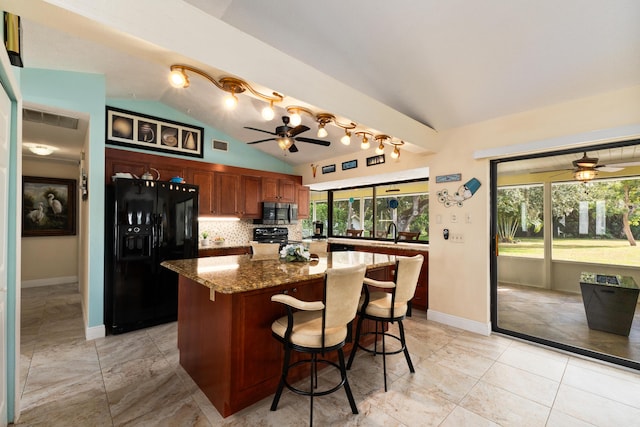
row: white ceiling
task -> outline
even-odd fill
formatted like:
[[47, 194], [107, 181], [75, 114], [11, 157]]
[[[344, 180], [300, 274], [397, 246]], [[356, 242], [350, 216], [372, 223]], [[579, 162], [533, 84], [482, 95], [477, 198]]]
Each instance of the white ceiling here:
[[[524, 0], [515, 2], [502, 0], [425, 0], [417, 1], [357, 0], [347, 1], [327, 0], [320, 3], [285, 0], [274, 2], [243, 0], [186, 0], [190, 4], [287, 55], [413, 119], [440, 131], [498, 117], [640, 84], [640, 3], [636, 0]], [[241, 95], [239, 109], [231, 114], [220, 107], [223, 93], [203, 79], [192, 75], [190, 89], [178, 91], [167, 85], [168, 64], [190, 60], [184, 52], [166, 52], [137, 39], [128, 44], [109, 41], [98, 33], [110, 30], [97, 25], [79, 29], [39, 15], [35, 9], [13, 2], [23, 19], [23, 52], [26, 67], [70, 70], [105, 74], [107, 87], [107, 97], [159, 101], [180, 110], [242, 142], [262, 139], [266, 134], [244, 129], [245, 125], [272, 131], [286, 112], [280, 107], [273, 122], [266, 123], [260, 117], [261, 102]], [[282, 154], [273, 141], [253, 145], [294, 165], [319, 161], [359, 149], [354, 141], [349, 148], [340, 144], [341, 129], [329, 126], [330, 149], [298, 142], [299, 153]], [[172, 10], [178, 31], [190, 23], [181, 21], [181, 10]], [[300, 136], [315, 137], [315, 123], [306, 116], [303, 123], [313, 129]], [[423, 141], [410, 141], [407, 151], [424, 151]], [[208, 47], [214, 52], [225, 45], [226, 40], [213, 40]], [[370, 118], [363, 126], [387, 134]], [[283, 79], [297, 79], [283, 67]], [[256, 77], [262, 62], [255, 58]], [[298, 95], [297, 103], [310, 102]], [[206, 37], [207, 28], [201, 28], [202, 38]]]

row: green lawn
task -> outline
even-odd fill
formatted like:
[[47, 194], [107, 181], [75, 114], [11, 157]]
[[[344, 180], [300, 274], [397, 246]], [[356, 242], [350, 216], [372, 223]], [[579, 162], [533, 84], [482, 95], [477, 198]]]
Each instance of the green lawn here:
[[[640, 246], [630, 246], [627, 240], [618, 239], [604, 240], [582, 239], [570, 239], [561, 238], [553, 240], [552, 255], [553, 260], [560, 260], [588, 262], [617, 265], [640, 266]], [[499, 243], [499, 255], [530, 257], [535, 258], [543, 258], [543, 238], [523, 238], [517, 243]]]

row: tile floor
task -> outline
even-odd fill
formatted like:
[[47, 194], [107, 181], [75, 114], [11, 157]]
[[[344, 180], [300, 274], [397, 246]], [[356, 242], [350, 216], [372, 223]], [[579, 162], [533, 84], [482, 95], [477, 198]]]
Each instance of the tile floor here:
[[[408, 426], [627, 426], [640, 424], [640, 374], [534, 346], [501, 336], [484, 337], [428, 321], [423, 313], [417, 313], [405, 323], [416, 373], [411, 375], [401, 354], [390, 358], [389, 392], [383, 393], [381, 359], [360, 352], [349, 375], [360, 414], [352, 415], [343, 391], [315, 399], [314, 425]], [[285, 391], [277, 411], [269, 412], [271, 396], [224, 420], [179, 365], [175, 323], [88, 342], [84, 340], [80, 298], [75, 284], [25, 289], [22, 296], [22, 340], [21, 377], [23, 381], [21, 426], [118, 426], [122, 425], [161, 426], [288, 426], [307, 425], [309, 400]], [[334, 373], [324, 372], [321, 376], [327, 381]]]

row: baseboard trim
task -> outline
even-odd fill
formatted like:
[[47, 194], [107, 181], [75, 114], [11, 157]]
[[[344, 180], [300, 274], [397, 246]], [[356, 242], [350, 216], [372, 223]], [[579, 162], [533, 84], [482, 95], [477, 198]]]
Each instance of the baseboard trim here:
[[21, 288], [26, 288], [48, 286], [64, 284], [78, 283], [78, 276], [62, 276], [58, 277], [42, 279], [26, 280], [21, 282]]
[[105, 337], [106, 335], [106, 330], [104, 325], [98, 325], [100, 326], [89, 327], [85, 327], [85, 337], [87, 341]]
[[491, 335], [491, 322], [483, 323], [459, 317], [429, 309], [427, 312], [427, 318], [432, 321], [434, 321], [482, 335], [487, 336]]

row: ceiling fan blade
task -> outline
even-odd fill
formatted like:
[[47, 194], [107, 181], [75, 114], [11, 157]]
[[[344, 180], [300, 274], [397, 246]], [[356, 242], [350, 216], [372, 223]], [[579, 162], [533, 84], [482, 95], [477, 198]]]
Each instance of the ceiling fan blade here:
[[603, 166], [599, 166], [595, 167], [596, 170], [604, 172], [616, 172], [620, 171], [624, 169], [624, 167], [616, 167], [612, 166], [602, 165]]
[[295, 127], [291, 129], [290, 128], [289, 135], [290, 137], [294, 137], [299, 134], [304, 132], [310, 129], [310, 128], [304, 125], [299, 125]]
[[260, 129], [251, 127], [246, 127], [246, 126], [243, 128], [253, 130], [261, 132], [270, 134], [271, 135], [277, 135], [277, 134], [273, 132]]
[[296, 148], [295, 144], [293, 144], [289, 147], [288, 151], [292, 153], [298, 152], [299, 151], [297, 147]]
[[269, 141], [276, 140], [276, 138], [269, 138], [267, 139], [259, 140], [251, 142], [246, 143], [248, 144], [253, 144]]
[[303, 137], [297, 137], [296, 140], [299, 141], [315, 144], [325, 146], [330, 146], [330, 141], [316, 139]]

